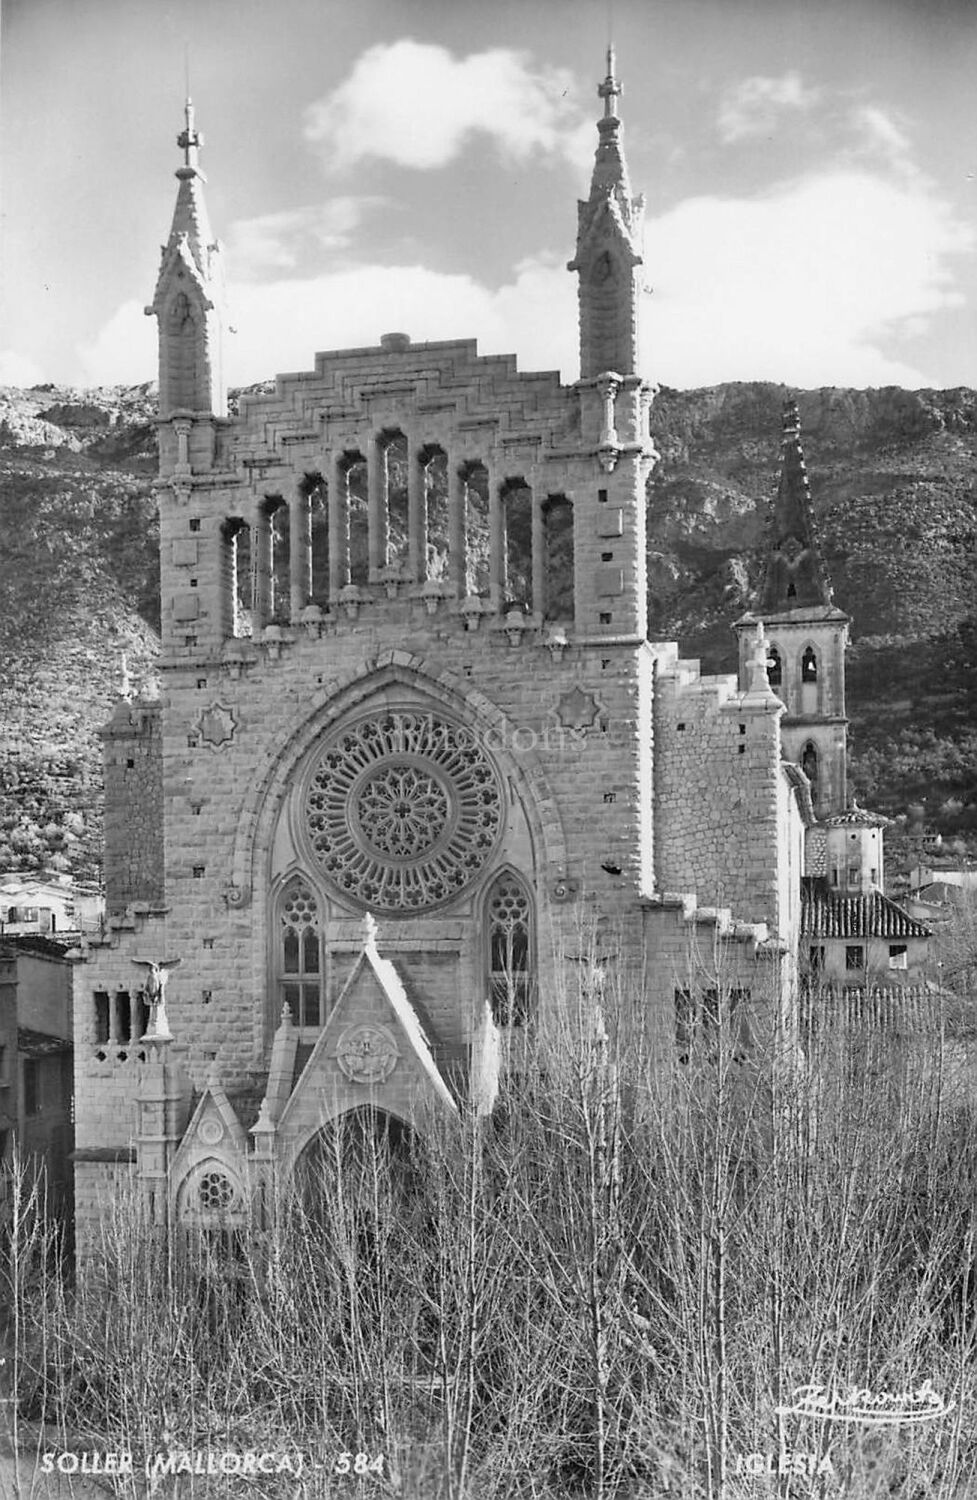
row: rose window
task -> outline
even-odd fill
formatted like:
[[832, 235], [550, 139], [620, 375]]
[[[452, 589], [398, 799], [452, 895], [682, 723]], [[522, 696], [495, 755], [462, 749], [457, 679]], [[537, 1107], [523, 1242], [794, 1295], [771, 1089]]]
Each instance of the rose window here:
[[228, 1211], [234, 1198], [234, 1188], [226, 1175], [217, 1171], [209, 1171], [201, 1177], [198, 1187], [198, 1198], [200, 1207], [204, 1212], [215, 1213]]
[[306, 803], [306, 828], [316, 860], [341, 894], [373, 911], [406, 912], [433, 907], [453, 898], [478, 875], [499, 838], [503, 812], [502, 789], [496, 772], [470, 731], [429, 714], [394, 710], [362, 720], [336, 733], [314, 766]]

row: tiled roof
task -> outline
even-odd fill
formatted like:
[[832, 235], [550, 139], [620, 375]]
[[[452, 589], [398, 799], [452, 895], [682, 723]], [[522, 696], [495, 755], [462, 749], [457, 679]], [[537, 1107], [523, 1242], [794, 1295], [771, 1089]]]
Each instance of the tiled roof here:
[[879, 891], [856, 895], [845, 895], [831, 890], [820, 880], [805, 879], [802, 883], [801, 900], [801, 931], [804, 936], [813, 937], [854, 939], [875, 937], [893, 939], [930, 937], [930, 929], [912, 917], [902, 908]]
[[842, 812], [831, 816], [823, 821], [827, 827], [883, 827], [888, 826], [890, 820], [884, 816], [862, 808], [853, 800], [849, 808]]
[[28, 1057], [38, 1057], [72, 1051], [72, 1043], [65, 1039], [24, 1027], [18, 1027], [18, 1052]]

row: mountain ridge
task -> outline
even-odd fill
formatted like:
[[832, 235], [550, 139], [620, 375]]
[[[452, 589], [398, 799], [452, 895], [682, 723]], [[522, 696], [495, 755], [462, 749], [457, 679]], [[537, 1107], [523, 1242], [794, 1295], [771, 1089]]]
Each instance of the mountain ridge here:
[[[767, 507], [777, 489], [781, 403], [789, 393], [797, 401], [815, 512], [836, 601], [852, 618], [848, 697], [852, 723], [852, 786], [859, 798], [902, 820], [896, 831], [932, 829], [977, 847], [977, 489], [977, 394], [970, 388], [790, 391], [771, 382], [742, 382], [687, 391], [659, 388], [651, 409], [650, 432], [660, 455], [648, 484], [649, 636], [676, 639], [710, 671], [736, 669], [732, 621], [748, 606], [759, 576]], [[156, 470], [155, 385], [85, 389], [53, 385], [0, 389], [0, 504], [6, 541], [0, 573], [0, 870], [51, 868], [91, 879], [100, 868], [101, 780], [99, 731], [118, 693], [123, 655], [132, 681], [153, 684], [158, 643], [158, 526], [153, 486]]]

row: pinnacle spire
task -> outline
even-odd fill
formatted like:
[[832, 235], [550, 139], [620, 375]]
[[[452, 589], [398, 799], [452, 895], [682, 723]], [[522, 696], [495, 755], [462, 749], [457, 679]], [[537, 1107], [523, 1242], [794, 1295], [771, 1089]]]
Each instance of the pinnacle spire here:
[[204, 143], [203, 137], [195, 128], [194, 108], [192, 100], [188, 94], [185, 103], [185, 128], [177, 137], [177, 144], [184, 153], [184, 169], [191, 169], [195, 172], [199, 170], [199, 160], [198, 155], [199, 149]]
[[607, 71], [603, 82], [598, 85], [597, 94], [604, 102], [604, 115], [597, 123], [599, 138], [591, 184], [591, 200], [614, 194], [621, 202], [630, 204], [630, 186], [621, 138], [622, 126], [617, 101], [623, 91], [616, 74], [616, 62], [613, 44], [607, 48]]
[[199, 165], [199, 152], [204, 143], [204, 138], [196, 125], [193, 102], [188, 92], [184, 107], [184, 129], [176, 136], [176, 142], [183, 154], [183, 163], [175, 172], [179, 185], [169, 239], [171, 246], [185, 234], [189, 250], [201, 275], [205, 277], [209, 274], [211, 253], [214, 243], [203, 192], [206, 177]]
[[801, 440], [800, 418], [796, 401], [791, 397], [784, 402], [782, 417], [782, 458], [780, 479], [768, 535], [767, 552], [760, 594], [760, 609], [764, 614], [832, 604], [832, 592], [819, 548], [816, 525]]

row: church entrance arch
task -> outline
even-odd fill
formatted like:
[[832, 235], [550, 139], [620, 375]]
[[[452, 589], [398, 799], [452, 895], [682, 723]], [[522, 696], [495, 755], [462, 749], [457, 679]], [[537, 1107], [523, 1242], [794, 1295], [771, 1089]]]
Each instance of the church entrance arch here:
[[354, 1236], [361, 1251], [374, 1251], [377, 1238], [419, 1203], [424, 1180], [424, 1148], [419, 1136], [405, 1120], [375, 1105], [365, 1104], [352, 1108], [326, 1124], [310, 1139], [295, 1163], [295, 1183], [307, 1215], [328, 1233], [331, 1228]]

